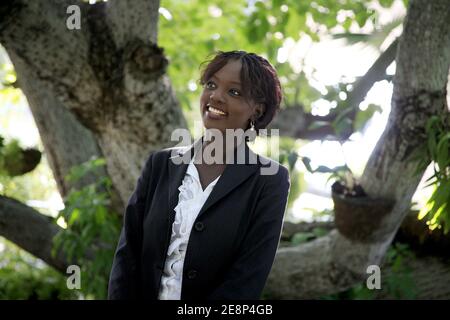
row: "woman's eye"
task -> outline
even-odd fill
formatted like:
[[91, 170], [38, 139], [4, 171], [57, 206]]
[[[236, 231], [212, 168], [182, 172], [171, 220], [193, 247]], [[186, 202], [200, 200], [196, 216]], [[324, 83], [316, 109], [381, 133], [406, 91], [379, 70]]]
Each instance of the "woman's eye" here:
[[231, 89], [230, 92], [232, 92], [232, 94], [236, 96], [240, 96], [241, 95], [239, 91], [235, 89]]
[[212, 88], [214, 85], [214, 83], [210, 81], [209, 80], [206, 84], [207, 89], [208, 88]]
[[[215, 83], [211, 81], [207, 81], [209, 82], [206, 82], [205, 87], [208, 89], [215, 89], [216, 87]], [[233, 96], [241, 96], [241, 94], [239, 90], [235, 89], [230, 89], [229, 93], [230, 92]]]

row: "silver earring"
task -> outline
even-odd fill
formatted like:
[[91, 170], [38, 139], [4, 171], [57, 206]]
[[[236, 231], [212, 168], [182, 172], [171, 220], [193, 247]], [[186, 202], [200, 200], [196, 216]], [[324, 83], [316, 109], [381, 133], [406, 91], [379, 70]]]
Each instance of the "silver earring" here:
[[250, 125], [251, 126], [251, 130], [253, 130], [254, 132], [255, 128], [255, 124], [253, 120], [251, 120]]

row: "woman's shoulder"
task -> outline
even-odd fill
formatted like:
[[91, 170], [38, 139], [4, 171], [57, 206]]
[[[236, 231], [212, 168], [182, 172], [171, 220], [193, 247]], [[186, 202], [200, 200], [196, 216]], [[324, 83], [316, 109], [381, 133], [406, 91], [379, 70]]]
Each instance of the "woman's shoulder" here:
[[276, 160], [259, 154], [257, 154], [258, 159], [258, 163], [260, 166], [260, 170], [261, 176], [267, 176], [268, 179], [283, 179], [289, 178], [289, 171], [286, 166], [285, 166]]
[[[256, 165], [259, 166], [259, 175], [262, 180], [276, 181], [278, 183], [290, 182], [289, 171], [286, 166], [285, 166], [276, 160], [257, 153], [253, 153], [256, 155]], [[151, 151], [148, 156], [146, 161], [146, 165], [151, 164], [152, 168], [164, 166], [171, 159], [177, 158], [182, 160], [192, 146], [188, 145], [189, 146], [175, 146]], [[174, 163], [178, 163], [176, 160]]]
[[184, 153], [188, 147], [176, 146], [174, 147], [169, 147], [161, 149], [153, 150], [149, 152], [146, 158], [146, 163], [151, 162], [153, 166], [161, 165], [166, 163], [168, 159], [173, 158], [171, 157], [177, 156]]

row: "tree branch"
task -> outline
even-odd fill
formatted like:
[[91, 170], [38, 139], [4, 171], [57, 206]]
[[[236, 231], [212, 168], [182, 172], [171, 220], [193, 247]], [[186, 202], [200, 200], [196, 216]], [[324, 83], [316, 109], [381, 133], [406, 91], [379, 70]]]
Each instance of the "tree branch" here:
[[[303, 112], [303, 107], [290, 106], [281, 110], [269, 127], [270, 128], [280, 128], [280, 135], [292, 137], [296, 139], [317, 140], [342, 140], [342, 137], [337, 137], [334, 129], [331, 124], [339, 114], [334, 111], [325, 116], [317, 116]], [[378, 58], [364, 75], [354, 83], [354, 88], [349, 94], [347, 100], [348, 107], [354, 109], [345, 116], [353, 122], [359, 109], [359, 105], [365, 98], [368, 92], [376, 82], [386, 79], [386, 68], [394, 61], [398, 43], [397, 38]], [[348, 138], [354, 131], [350, 129], [342, 134], [344, 138]], [[311, 128], [311, 124], [323, 122], [323, 125], [317, 128]]]
[[0, 234], [35, 256], [41, 259], [51, 266], [60, 271], [65, 273], [68, 265], [62, 253], [54, 258], [50, 255], [53, 246], [52, 239], [59, 232], [59, 227], [53, 222], [51, 218], [45, 216], [28, 206], [16, 200], [2, 196], [0, 196]]
[[304, 222], [296, 223], [288, 222], [284, 222], [283, 227], [281, 238], [282, 240], [289, 241], [295, 233], [303, 232], [301, 233], [312, 232], [315, 228], [319, 228], [330, 231], [335, 228], [334, 223], [329, 221], [325, 222], [321, 222], [315, 221], [317, 222]]
[[[426, 223], [426, 221], [418, 219], [418, 210], [411, 210], [406, 216], [401, 225], [395, 237], [394, 241], [398, 241], [402, 243], [407, 243], [415, 251], [425, 254], [430, 254], [442, 257], [446, 257], [450, 256], [450, 234], [445, 234], [442, 230], [438, 229], [431, 231]], [[335, 229], [335, 225], [333, 221], [328, 221], [324, 222], [318, 221], [313, 222], [303, 222], [299, 223], [285, 222], [282, 231], [281, 240], [289, 242], [296, 233], [308, 233], [313, 232], [315, 228], [319, 228], [328, 231]]]

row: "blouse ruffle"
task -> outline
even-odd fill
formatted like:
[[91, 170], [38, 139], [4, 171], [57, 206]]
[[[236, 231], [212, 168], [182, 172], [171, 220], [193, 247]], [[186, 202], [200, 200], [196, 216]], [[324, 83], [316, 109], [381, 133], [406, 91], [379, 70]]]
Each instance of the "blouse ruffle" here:
[[181, 297], [181, 289], [185, 254], [191, 230], [199, 212], [220, 177], [218, 177], [203, 190], [201, 186], [197, 170], [192, 162], [188, 166], [186, 174], [179, 188], [179, 198], [177, 206], [175, 208], [175, 218], [172, 226], [171, 241], [167, 253], [167, 257], [161, 282], [161, 286], [159, 300], [179, 300]]

